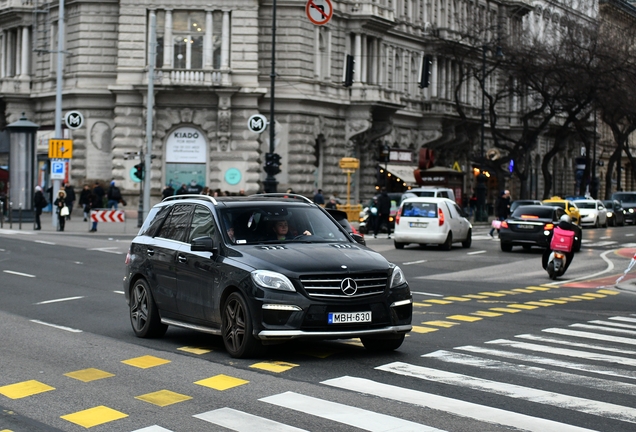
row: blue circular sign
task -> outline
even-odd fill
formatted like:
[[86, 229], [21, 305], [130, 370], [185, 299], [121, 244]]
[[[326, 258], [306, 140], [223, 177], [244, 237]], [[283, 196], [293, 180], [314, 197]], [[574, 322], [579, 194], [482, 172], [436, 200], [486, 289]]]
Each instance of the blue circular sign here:
[[228, 184], [233, 185], [234, 185], [238, 184], [241, 180], [242, 175], [241, 174], [240, 170], [239, 170], [235, 168], [231, 168], [226, 171], [225, 176], [225, 180]]

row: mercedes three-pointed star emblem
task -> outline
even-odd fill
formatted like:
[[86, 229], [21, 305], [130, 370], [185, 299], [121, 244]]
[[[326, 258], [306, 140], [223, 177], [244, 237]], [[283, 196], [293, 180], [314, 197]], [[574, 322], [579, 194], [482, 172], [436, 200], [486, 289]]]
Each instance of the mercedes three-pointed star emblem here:
[[350, 278], [345, 278], [347, 279], [343, 279], [340, 285], [342, 291], [345, 295], [350, 296], [354, 295], [357, 291], [357, 284], [354, 279]]

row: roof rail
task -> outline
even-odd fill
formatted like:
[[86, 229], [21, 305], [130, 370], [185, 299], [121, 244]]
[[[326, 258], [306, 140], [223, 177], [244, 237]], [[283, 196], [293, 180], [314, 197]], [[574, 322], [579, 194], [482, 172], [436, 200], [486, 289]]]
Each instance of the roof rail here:
[[167, 197], [162, 200], [162, 202], [164, 202], [183, 199], [197, 199], [206, 200], [211, 202], [216, 205], [217, 203], [216, 199], [213, 197], [208, 195], [194, 194], [184, 194], [180, 195], [175, 195]]
[[290, 193], [264, 193], [262, 194], [255, 194], [250, 196], [255, 197], [267, 197], [288, 198], [295, 199], [304, 201], [308, 203], [312, 203], [313, 205], [313, 201], [306, 197], [302, 195]]

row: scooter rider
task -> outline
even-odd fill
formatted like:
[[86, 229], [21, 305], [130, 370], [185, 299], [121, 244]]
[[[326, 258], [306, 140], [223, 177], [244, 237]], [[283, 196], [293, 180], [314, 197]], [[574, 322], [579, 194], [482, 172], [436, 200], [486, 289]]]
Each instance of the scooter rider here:
[[[557, 225], [560, 229], [570, 231], [576, 232], [576, 228], [572, 221], [571, 217], [565, 213], [561, 217]], [[542, 256], [542, 264], [543, 268], [547, 270], [548, 261], [553, 250], [548, 246], [545, 250]], [[572, 261], [574, 254], [572, 250], [568, 251], [570, 252], [560, 251], [565, 255], [566, 259], [565, 267], [561, 274], [565, 273], [567, 269]]]

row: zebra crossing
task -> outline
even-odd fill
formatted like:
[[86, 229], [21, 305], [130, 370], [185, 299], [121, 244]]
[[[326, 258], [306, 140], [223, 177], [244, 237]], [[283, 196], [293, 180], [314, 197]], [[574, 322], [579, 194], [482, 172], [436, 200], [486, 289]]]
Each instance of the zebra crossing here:
[[[383, 374], [371, 379], [353, 376], [343, 376], [322, 381], [322, 386], [350, 393], [346, 404], [291, 390], [255, 399], [251, 413], [226, 407], [194, 415], [198, 419], [232, 431], [300, 431], [309, 430], [290, 423], [301, 416], [334, 422], [339, 425], [373, 432], [396, 431], [444, 431], [431, 423], [431, 411], [454, 417], [462, 430], [488, 430], [498, 428], [540, 432], [579, 432], [597, 430], [598, 425], [611, 424], [603, 430], [636, 430], [636, 342], [636, 314], [575, 323], [563, 328], [545, 328], [538, 334], [521, 334], [508, 339], [496, 339], [473, 345], [464, 345], [422, 354], [417, 364], [396, 361], [374, 367]], [[354, 401], [360, 401], [359, 394], [387, 403], [411, 407], [415, 417], [406, 419], [355, 406]], [[464, 395], [467, 391], [482, 397], [454, 398], [421, 390], [440, 387], [463, 390], [452, 394]], [[286, 410], [285, 423], [265, 414], [272, 406]], [[173, 432], [158, 426], [151, 426], [133, 432]], [[551, 415], [531, 415], [538, 406], [544, 406]], [[596, 427], [588, 429], [592, 417]]]

